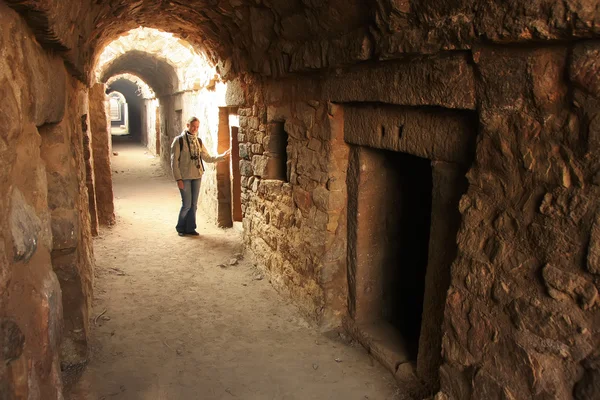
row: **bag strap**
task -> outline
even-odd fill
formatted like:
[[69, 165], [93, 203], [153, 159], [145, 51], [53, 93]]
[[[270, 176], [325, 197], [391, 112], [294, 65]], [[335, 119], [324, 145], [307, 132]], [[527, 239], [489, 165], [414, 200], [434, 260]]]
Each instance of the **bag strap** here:
[[178, 161], [180, 161], [182, 149], [183, 149], [183, 137], [181, 136], [179, 136], [178, 140], [180, 149], [180, 153], [179, 156]]
[[[179, 138], [180, 153], [179, 158], [180, 160], [182, 150], [183, 148], [183, 135], [180, 135]], [[202, 159], [200, 155], [200, 164], [203, 172], [205, 171], [205, 167], [204, 167]], [[197, 138], [198, 141], [201, 149], [203, 145], [202, 142], [202, 141], [200, 138]], [[187, 135], [185, 140], [190, 140], [188, 139], [187, 139]], [[189, 142], [188, 145], [189, 147]]]
[[[198, 140], [200, 147], [200, 151], [203, 151], [201, 150], [203, 145], [202, 141], [198, 136]], [[200, 157], [200, 162], [203, 173], [205, 170], [201, 156]]]

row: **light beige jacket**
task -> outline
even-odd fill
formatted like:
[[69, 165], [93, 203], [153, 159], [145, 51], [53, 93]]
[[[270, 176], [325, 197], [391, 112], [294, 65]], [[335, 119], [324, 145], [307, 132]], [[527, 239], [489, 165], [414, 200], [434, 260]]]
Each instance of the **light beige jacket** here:
[[[175, 180], [188, 179], [198, 179], [202, 177], [204, 171], [200, 168], [197, 168], [195, 162], [190, 157], [189, 147], [185, 136], [187, 131], [183, 131], [181, 134], [175, 137], [171, 145], [171, 165], [173, 176]], [[222, 155], [214, 156], [210, 155], [199, 139], [200, 145], [200, 154], [203, 161], [209, 163], [218, 162], [224, 160], [226, 156]], [[180, 145], [179, 140], [181, 137], [183, 144], [180, 152]]]

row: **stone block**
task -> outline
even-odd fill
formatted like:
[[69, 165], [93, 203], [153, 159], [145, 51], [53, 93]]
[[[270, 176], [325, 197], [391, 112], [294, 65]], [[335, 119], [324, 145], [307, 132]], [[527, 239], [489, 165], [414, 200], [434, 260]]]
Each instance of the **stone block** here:
[[591, 231], [589, 244], [588, 246], [587, 267], [588, 271], [593, 274], [600, 275], [600, 213], [597, 213], [594, 220]]
[[311, 194], [307, 191], [298, 186], [294, 186], [292, 194], [294, 203], [303, 213], [307, 213], [313, 205]]
[[600, 97], [600, 63], [597, 62], [600, 58], [600, 42], [596, 41], [587, 41], [575, 45], [573, 52], [571, 64], [569, 71], [569, 77], [579, 88], [596, 97]]
[[594, 284], [575, 274], [567, 272], [548, 264], [543, 268], [543, 277], [550, 296], [558, 300], [564, 300], [570, 298], [578, 302], [583, 309], [588, 309], [594, 306], [598, 299], [598, 290]]
[[252, 148], [252, 153], [255, 154], [260, 155], [264, 152], [262, 144], [254, 144], [250, 147]]
[[269, 157], [268, 157], [261, 155], [254, 155], [252, 158], [252, 168], [254, 172], [254, 175], [261, 177], [268, 177], [267, 172], [268, 172], [267, 168], [269, 160]]
[[47, 175], [48, 183], [48, 205], [51, 210], [62, 208], [71, 209], [75, 207], [74, 195], [78, 190], [78, 186], [77, 182], [56, 172], [52, 172]]
[[35, 209], [29, 205], [20, 190], [14, 187], [11, 194], [11, 203], [9, 213], [9, 228], [11, 233], [14, 249], [14, 262], [20, 261], [27, 262], [33, 255], [36, 251], [40, 240], [39, 235], [42, 228], [42, 222], [38, 216]]
[[259, 179], [255, 179], [252, 184], [251, 190], [256, 193], [257, 192], [258, 192], [261, 182], [261, 180]]
[[269, 105], [267, 108], [267, 112], [266, 119], [267, 123], [276, 122], [278, 121], [281, 122], [285, 121], [291, 117], [291, 111], [289, 103], [284, 105]]
[[321, 151], [322, 142], [319, 140], [315, 138], [311, 138], [313, 139], [310, 139], [308, 146], [309, 149], [314, 151], [318, 153], [319, 152]]
[[236, 78], [227, 82], [227, 89], [225, 95], [225, 101], [228, 106], [241, 106], [245, 104], [245, 100], [244, 89], [240, 78]]
[[288, 133], [289, 137], [293, 138], [297, 140], [303, 140], [307, 138], [307, 134], [308, 130], [303, 125], [296, 122], [292, 122], [291, 120], [286, 120], [284, 128], [287, 133]]
[[308, 130], [312, 129], [315, 123], [316, 117], [316, 113], [315, 108], [304, 102], [298, 102], [295, 106], [295, 117], [302, 122], [303, 126]]
[[460, 163], [464, 163], [471, 159], [474, 151], [476, 128], [474, 116], [449, 112], [438, 111], [436, 112], [395, 107], [377, 106], [346, 106], [345, 110], [344, 129], [345, 140], [352, 144], [407, 153], [432, 160], [437, 160]]
[[257, 117], [249, 117], [247, 118], [248, 128], [251, 129], [258, 130], [260, 125], [259, 118]]
[[56, 211], [52, 216], [51, 222], [53, 238], [53, 250], [60, 250], [76, 248], [78, 244], [80, 235], [79, 230], [79, 216], [75, 210], [70, 210], [70, 211], [58, 213]]
[[596, 350], [595, 354], [590, 355], [582, 364], [585, 366], [585, 371], [582, 378], [577, 383], [574, 388], [573, 393], [576, 400], [583, 400], [600, 398], [600, 356]]
[[0, 351], [2, 351], [2, 356], [3, 362], [7, 365], [21, 356], [23, 352], [25, 341], [25, 336], [17, 324], [13, 320], [5, 318], [0, 318]]
[[248, 177], [253, 175], [253, 169], [252, 162], [247, 160], [240, 160], [240, 174], [243, 176]]
[[242, 159], [249, 160], [251, 156], [251, 146], [250, 144], [242, 143], [239, 146], [239, 157]]
[[427, 59], [421, 62], [383, 62], [376, 66], [344, 72], [326, 78], [323, 84], [323, 96], [333, 102], [378, 102], [402, 105], [421, 106], [439, 106], [447, 108], [466, 109], [474, 110], [476, 106], [475, 93], [475, 79], [473, 69], [469, 64], [467, 57], [463, 55], [458, 56]]
[[325, 212], [329, 210], [329, 199], [330, 193], [325, 187], [319, 186], [313, 190], [312, 194], [312, 198], [315, 205], [318, 209]]

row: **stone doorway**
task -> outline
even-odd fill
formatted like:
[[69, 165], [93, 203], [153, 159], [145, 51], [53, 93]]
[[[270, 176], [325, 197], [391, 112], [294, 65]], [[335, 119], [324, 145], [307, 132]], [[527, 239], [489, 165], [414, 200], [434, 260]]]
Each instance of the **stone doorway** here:
[[351, 309], [355, 323], [370, 336], [379, 337], [389, 342], [389, 351], [394, 359], [389, 362], [394, 371], [400, 363], [416, 361], [420, 335], [426, 272], [428, 258], [432, 195], [432, 181], [431, 164], [429, 160], [403, 153], [359, 147], [354, 147], [351, 152], [350, 175], [358, 175], [354, 181], [358, 185], [349, 188], [349, 220], [354, 229], [349, 232], [349, 244], [352, 254], [350, 261], [354, 294]]
[[155, 152], [157, 156], [159, 156], [161, 152], [161, 145], [160, 124], [160, 111], [159, 107], [156, 107], [155, 114]]
[[386, 106], [350, 105], [345, 107], [345, 141], [351, 145], [348, 172], [348, 249], [349, 317], [345, 326], [372, 355], [391, 371], [399, 382], [416, 396], [426, 396], [439, 388], [443, 311], [450, 280], [450, 267], [456, 256], [456, 235], [460, 221], [458, 203], [467, 186], [465, 173], [472, 157], [471, 150], [476, 129], [467, 114]]
[[216, 165], [217, 175], [218, 197], [218, 225], [222, 227], [230, 227], [234, 226], [241, 229], [242, 214], [241, 195], [241, 177], [239, 165], [240, 158], [239, 153], [239, 142], [238, 138], [239, 124], [239, 119], [236, 108], [226, 107], [220, 107], [219, 112], [218, 143], [218, 152], [221, 153], [231, 148], [230, 163], [219, 163]]
[[[237, 222], [241, 222], [243, 217], [242, 209], [241, 190], [241, 175], [239, 165], [240, 161], [238, 133], [239, 133], [239, 122], [236, 114], [233, 122], [230, 114], [231, 151], [230, 164], [230, 172], [232, 179], [231, 183], [232, 203], [232, 217], [234, 224]], [[237, 125], [233, 124], [237, 121]]]

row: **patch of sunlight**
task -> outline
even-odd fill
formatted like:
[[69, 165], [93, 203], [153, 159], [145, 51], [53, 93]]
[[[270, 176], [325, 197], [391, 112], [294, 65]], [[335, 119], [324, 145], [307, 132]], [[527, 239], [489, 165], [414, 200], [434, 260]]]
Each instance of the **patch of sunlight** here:
[[179, 81], [178, 91], [195, 90], [214, 86], [220, 79], [215, 67], [204, 53], [197, 52], [193, 46], [184, 40], [176, 38], [173, 34], [150, 28], [139, 27], [126, 33], [106, 46], [99, 57], [94, 71], [96, 80], [100, 78], [104, 70], [118, 57], [130, 51], [140, 51], [155, 55], [167, 61], [176, 71]]

